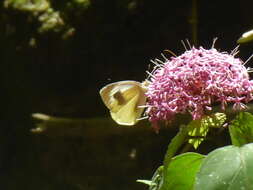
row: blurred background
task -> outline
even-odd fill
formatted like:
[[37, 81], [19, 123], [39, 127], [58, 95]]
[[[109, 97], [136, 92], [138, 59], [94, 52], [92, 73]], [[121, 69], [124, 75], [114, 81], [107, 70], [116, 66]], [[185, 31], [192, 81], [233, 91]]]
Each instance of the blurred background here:
[[[0, 86], [1, 90], [0, 141], [0, 190], [93, 190], [110, 189], [125, 190], [130, 189], [135, 190], [148, 189], [142, 184], [135, 183], [136, 179], [150, 179], [156, 168], [161, 165], [169, 140], [177, 133], [175, 128], [164, 128], [157, 135], [147, 122], [141, 122], [135, 127], [119, 127], [110, 119], [108, 111], [102, 102], [98, 93], [101, 87], [109, 83], [122, 80], [131, 80], [142, 81], [147, 77], [146, 70], [153, 69], [149, 59], [160, 58], [162, 51], [168, 49], [179, 55], [185, 51], [181, 41], [187, 39], [193, 44], [206, 48], [210, 48], [214, 38], [218, 37], [215, 47], [220, 50], [229, 52], [237, 46], [236, 41], [244, 32], [253, 28], [253, 0], [236, 1], [202, 0], [185, 1], [181, 0], [174, 1], [158, 0], [64, 0], [60, 1], [44, 0], [2, 0], [0, 4]], [[47, 123], [48, 130], [41, 133], [32, 133], [31, 129], [36, 128], [39, 122], [31, 117], [31, 113], [43, 113], [59, 117], [72, 118], [74, 122]], [[241, 44], [239, 57], [245, 61], [253, 52], [253, 43]], [[199, 152], [207, 153], [211, 145], [216, 146], [216, 142], [210, 145], [203, 145]], [[226, 136], [222, 136], [220, 144], [228, 144]], [[253, 65], [251, 60], [247, 66]]]

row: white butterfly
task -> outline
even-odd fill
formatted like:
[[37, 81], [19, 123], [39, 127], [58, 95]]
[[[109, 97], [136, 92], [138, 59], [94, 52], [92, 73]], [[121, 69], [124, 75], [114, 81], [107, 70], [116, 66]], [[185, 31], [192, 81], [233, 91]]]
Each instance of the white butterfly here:
[[142, 106], [146, 103], [146, 99], [145, 94], [147, 86], [146, 82], [140, 83], [141, 82], [131, 81], [120, 81], [118, 82], [112, 83], [107, 85], [100, 90], [100, 94], [102, 99], [104, 103], [110, 111], [111, 116], [118, 124], [130, 126], [136, 124], [141, 116], [143, 112], [144, 108], [138, 106]]

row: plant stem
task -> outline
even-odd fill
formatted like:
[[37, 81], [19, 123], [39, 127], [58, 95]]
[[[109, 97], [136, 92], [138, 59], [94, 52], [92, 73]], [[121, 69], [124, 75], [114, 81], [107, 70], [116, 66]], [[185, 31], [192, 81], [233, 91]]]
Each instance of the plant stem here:
[[[173, 157], [182, 145], [183, 144], [185, 143], [188, 138], [188, 130], [187, 126], [184, 126], [184, 125], [180, 127], [180, 131], [177, 134], [172, 140], [168, 146], [166, 154], [164, 160], [163, 164], [164, 168], [164, 172], [163, 176], [167, 176], [168, 168], [171, 161]], [[166, 190], [166, 185], [167, 187], [168, 182], [166, 178], [164, 178], [163, 184], [161, 190]]]

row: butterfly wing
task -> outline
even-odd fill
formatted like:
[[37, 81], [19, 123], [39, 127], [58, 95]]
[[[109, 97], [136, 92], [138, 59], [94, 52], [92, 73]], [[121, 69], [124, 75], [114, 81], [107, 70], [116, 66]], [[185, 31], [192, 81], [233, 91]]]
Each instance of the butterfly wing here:
[[136, 119], [140, 118], [143, 111], [143, 108], [139, 108], [138, 106], [144, 105], [146, 101], [145, 92], [145, 88], [143, 88], [141, 83], [134, 81], [121, 81], [119, 82], [113, 83], [108, 85], [104, 87], [100, 90], [100, 94], [104, 103], [110, 111], [112, 117], [118, 124], [123, 125], [132, 125], [136, 124], [138, 120]]

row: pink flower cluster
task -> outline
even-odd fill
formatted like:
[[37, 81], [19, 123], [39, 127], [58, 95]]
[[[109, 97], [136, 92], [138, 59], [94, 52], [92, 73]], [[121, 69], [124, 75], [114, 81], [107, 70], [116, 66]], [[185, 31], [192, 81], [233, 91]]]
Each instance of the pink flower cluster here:
[[198, 49], [193, 47], [192, 49], [187, 51], [178, 57], [171, 57], [170, 60], [166, 59], [164, 63], [159, 64], [156, 61], [156, 66], [151, 75], [150, 83], [146, 95], [148, 100], [147, 105], [146, 114], [151, 122], [156, 125], [157, 121], [170, 121], [177, 113], [190, 113], [194, 120], [199, 119], [204, 115], [206, 110], [212, 110], [212, 103], [221, 103], [221, 107], [224, 111], [227, 103], [233, 103], [233, 108], [239, 110], [247, 107], [242, 102], [246, 103], [253, 99], [253, 81], [249, 79], [248, 71], [240, 59], [234, 57], [236, 53], [229, 54], [225, 52], [219, 52], [214, 48], [207, 50], [201, 47]]

